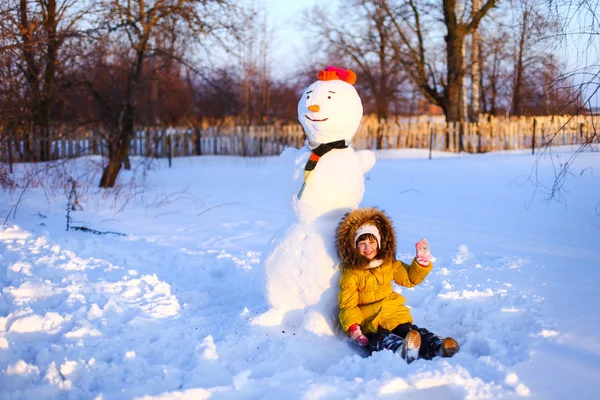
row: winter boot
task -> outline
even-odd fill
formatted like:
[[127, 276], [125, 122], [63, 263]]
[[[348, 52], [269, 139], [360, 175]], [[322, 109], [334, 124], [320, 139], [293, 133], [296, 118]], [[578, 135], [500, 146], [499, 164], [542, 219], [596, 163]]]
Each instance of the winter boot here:
[[390, 332], [380, 332], [378, 333], [369, 335], [369, 342], [370, 348], [374, 351], [380, 351], [386, 349], [391, 351], [395, 353], [400, 349], [404, 342], [403, 338]]
[[438, 354], [439, 355], [443, 357], [451, 357], [457, 353], [460, 349], [459, 345], [456, 340], [450, 337], [447, 337], [443, 339], [439, 349]]
[[413, 361], [418, 358], [418, 355], [421, 344], [421, 338], [420, 333], [416, 330], [412, 330], [407, 333], [404, 339], [401, 349], [401, 356], [407, 363], [411, 363]]

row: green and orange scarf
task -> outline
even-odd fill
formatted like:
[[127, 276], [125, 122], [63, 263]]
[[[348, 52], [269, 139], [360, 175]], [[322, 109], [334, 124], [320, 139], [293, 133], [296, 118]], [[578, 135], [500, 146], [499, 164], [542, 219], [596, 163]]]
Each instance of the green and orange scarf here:
[[304, 171], [304, 181], [300, 190], [297, 196], [298, 200], [300, 200], [302, 196], [304, 190], [306, 186], [307, 180], [311, 173], [315, 168], [320, 158], [330, 151], [334, 149], [341, 149], [349, 147], [344, 140], [339, 140], [337, 141], [321, 144], [313, 150], [305, 166]]

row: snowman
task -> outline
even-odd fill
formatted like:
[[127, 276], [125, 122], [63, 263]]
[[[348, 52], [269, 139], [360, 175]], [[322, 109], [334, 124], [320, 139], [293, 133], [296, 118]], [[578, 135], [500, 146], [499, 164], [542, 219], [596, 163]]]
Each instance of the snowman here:
[[262, 260], [265, 270], [265, 290], [270, 310], [254, 319], [252, 323], [265, 326], [282, 326], [293, 330], [302, 329], [321, 335], [333, 335], [337, 330], [337, 298], [339, 274], [337, 267], [339, 262], [335, 249], [335, 229], [345, 214], [357, 208], [364, 194], [364, 174], [375, 165], [375, 155], [369, 151], [354, 151], [349, 145], [360, 123], [363, 111], [361, 101], [353, 85], [357, 76], [351, 71], [331, 66], [318, 73], [318, 80], [306, 88], [298, 104], [298, 117], [308, 137], [302, 149], [287, 149], [280, 155], [283, 162], [289, 162], [293, 168], [290, 195], [295, 215], [273, 238]]

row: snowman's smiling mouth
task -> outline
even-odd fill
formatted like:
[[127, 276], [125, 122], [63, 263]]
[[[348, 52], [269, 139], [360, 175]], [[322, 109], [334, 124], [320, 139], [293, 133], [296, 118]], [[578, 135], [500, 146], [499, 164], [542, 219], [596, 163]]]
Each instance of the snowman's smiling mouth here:
[[311, 118], [307, 115], [304, 116], [311, 121], [316, 122], [323, 122], [328, 120], [328, 118], [322, 119], [318, 120], [320, 119], [313, 119]]

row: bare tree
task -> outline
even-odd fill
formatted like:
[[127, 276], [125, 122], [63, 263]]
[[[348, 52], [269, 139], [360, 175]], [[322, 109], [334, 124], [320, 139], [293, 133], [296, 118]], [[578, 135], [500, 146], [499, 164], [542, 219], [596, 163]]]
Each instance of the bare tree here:
[[[543, 191], [547, 202], [554, 201], [567, 203], [563, 188], [569, 176], [575, 176], [572, 171], [573, 165], [580, 154], [595, 148], [597, 152], [600, 141], [597, 116], [599, 112], [598, 106], [600, 102], [600, 54], [597, 47], [600, 42], [600, 26], [598, 22], [598, 1], [580, 0], [560, 0], [546, 2], [555, 22], [560, 26], [560, 31], [555, 37], [555, 49], [563, 49], [570, 63], [565, 70], [569, 72], [557, 74], [552, 81], [553, 89], [548, 92], [551, 96], [558, 91], [567, 91], [572, 94], [565, 99], [569, 104], [574, 105], [575, 114], [591, 116], [588, 121], [592, 124], [593, 134], [588, 136], [578, 149], [563, 160], [551, 156], [554, 173], [554, 179], [551, 185], [546, 186], [538, 178], [539, 160], [546, 155], [552, 153], [552, 146], [558, 130], [553, 137], [547, 138], [547, 144], [538, 151], [535, 163], [530, 176], [530, 181], [536, 186], [536, 191]], [[600, 215], [600, 198], [595, 208], [597, 215]]]
[[[464, 122], [463, 103], [463, 79], [465, 75], [464, 60], [464, 52], [465, 38], [477, 29], [481, 21], [496, 4], [499, 0], [486, 0], [480, 8], [470, 11], [467, 5], [457, 0], [442, 0], [440, 9], [430, 3], [419, 3], [415, 0], [393, 1], [381, 0], [381, 4], [387, 15], [392, 19], [392, 24], [399, 39], [396, 45], [396, 51], [398, 60], [408, 73], [414, 83], [428, 100], [442, 108], [448, 122]], [[426, 36], [428, 32], [426, 28], [428, 18], [436, 11], [441, 13], [443, 24], [445, 28], [445, 75], [439, 82], [434, 73], [435, 63], [427, 46], [432, 44], [426, 41]]]
[[270, 77], [271, 73], [270, 46], [273, 34], [267, 23], [267, 15], [264, 9], [253, 8], [251, 15], [246, 25], [245, 39], [242, 43], [241, 60], [241, 95], [242, 113], [241, 117], [245, 124], [264, 123], [269, 120], [271, 91], [272, 83]]
[[517, 54], [515, 64], [515, 73], [512, 106], [512, 114], [521, 115], [521, 105], [524, 65], [523, 60], [526, 37], [529, 31], [528, 21], [530, 13], [529, 9], [524, 9], [522, 16], [522, 22]]
[[359, 8], [350, 9], [344, 4], [333, 14], [328, 14], [321, 8], [315, 8], [310, 12], [317, 38], [321, 38], [326, 49], [334, 59], [338, 59], [350, 68], [355, 69], [360, 78], [356, 85], [364, 85], [375, 104], [375, 111], [379, 119], [387, 119], [390, 114], [390, 107], [398, 93], [398, 87], [406, 78], [401, 67], [395, 59], [394, 46], [395, 37], [391, 19], [386, 12], [383, 2], [377, 0], [358, 2]]
[[[481, 80], [480, 71], [480, 40], [479, 27], [473, 31], [471, 39], [471, 120], [477, 120], [480, 112], [480, 84]], [[472, 10], [478, 10], [480, 7], [480, 0], [472, 0]]]
[[[480, 29], [483, 40], [480, 43], [482, 104], [485, 112], [497, 115], [503, 114], [522, 115], [547, 114], [548, 108], [543, 106], [544, 98], [548, 85], [541, 82], [542, 71], [559, 70], [560, 66], [552, 56], [553, 50], [548, 39], [555, 30], [554, 25], [549, 21], [539, 3], [519, 0], [508, 7], [502, 8], [489, 19], [485, 29]], [[473, 78], [471, 84], [473, 90], [476, 83]], [[474, 71], [474, 64], [470, 68]]]
[[130, 142], [134, 138], [137, 106], [135, 96], [142, 79], [144, 70], [148, 65], [145, 61], [151, 56], [161, 55], [170, 60], [176, 59], [181, 62], [185, 61], [173, 53], [176, 43], [186, 42], [186, 51], [192, 51], [189, 45], [200, 39], [208, 37], [217, 37], [221, 34], [230, 34], [236, 31], [235, 25], [237, 21], [235, 4], [227, 0], [141, 0], [124, 2], [116, 0], [102, 0], [101, 4], [104, 11], [101, 16], [101, 23], [111, 41], [122, 50], [121, 59], [126, 60], [127, 70], [122, 107], [119, 116], [118, 130], [110, 133], [108, 139], [108, 163], [104, 169], [100, 182], [100, 187], [113, 187], [119, 172], [129, 152]]
[[600, 54], [598, 50], [600, 39], [600, 24], [598, 20], [598, 1], [582, 0], [555, 0], [557, 1], [546, 1], [549, 8], [555, 24], [559, 25], [559, 31], [555, 36], [554, 46], [556, 50], [563, 51], [565, 57], [569, 62], [566, 72], [557, 79], [562, 80], [568, 77], [571, 81], [576, 93], [574, 100], [581, 99], [583, 104], [578, 112], [586, 112], [597, 113], [600, 106]]
[[482, 33], [482, 39], [480, 43], [481, 50], [480, 54], [481, 66], [481, 95], [482, 111], [487, 114], [498, 115], [505, 113], [509, 106], [510, 102], [510, 98], [512, 77], [512, 68], [513, 64], [510, 41], [510, 37], [502, 25], [494, 24], [495, 29], [490, 29]]
[[[12, 125], [27, 125], [36, 127], [47, 133], [52, 121], [52, 113], [56, 104], [58, 95], [68, 86], [64, 81], [56, 82], [59, 76], [72, 55], [65, 48], [68, 40], [79, 35], [78, 24], [90, 9], [91, 3], [72, 0], [8, 0], [1, 5], [0, 31], [2, 38], [2, 49], [8, 62], [2, 66], [5, 76], [10, 76], [11, 94], [23, 99], [18, 113], [9, 113], [8, 117]], [[41, 156], [43, 161], [49, 159], [49, 145], [42, 140]], [[15, 98], [8, 100], [10, 108], [14, 108]], [[19, 121], [15, 120], [16, 115], [20, 116]], [[17, 77], [17, 73], [22, 76], [22, 80]]]
[[514, 74], [511, 114], [516, 115], [522, 115], [524, 112], [523, 107], [524, 97], [528, 96], [529, 88], [525, 80], [527, 74], [533, 70], [538, 69], [551, 51], [544, 51], [544, 45], [548, 42], [547, 37], [555, 30], [550, 22], [544, 15], [545, 10], [539, 7], [539, 4], [533, 1], [525, 0], [521, 0], [516, 5], [516, 9], [518, 25], [514, 31], [517, 33], [515, 47], [517, 49], [514, 55]]

